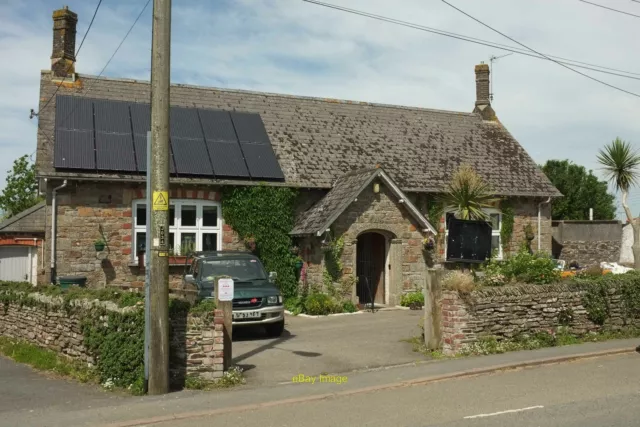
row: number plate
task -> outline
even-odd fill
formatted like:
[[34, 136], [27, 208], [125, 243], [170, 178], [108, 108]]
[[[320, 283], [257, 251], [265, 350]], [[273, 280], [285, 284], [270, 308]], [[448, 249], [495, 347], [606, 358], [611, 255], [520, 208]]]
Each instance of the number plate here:
[[232, 313], [233, 319], [247, 319], [251, 318], [252, 319], [261, 317], [261, 313], [257, 311], [242, 311], [238, 312], [234, 312]]

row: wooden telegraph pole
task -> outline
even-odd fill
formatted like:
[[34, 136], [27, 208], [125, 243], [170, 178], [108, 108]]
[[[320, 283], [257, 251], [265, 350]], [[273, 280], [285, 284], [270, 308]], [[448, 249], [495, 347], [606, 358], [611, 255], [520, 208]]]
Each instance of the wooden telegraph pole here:
[[147, 248], [150, 270], [150, 295], [149, 308], [150, 312], [149, 339], [149, 377], [148, 392], [153, 395], [169, 393], [169, 333], [168, 298], [168, 244], [169, 214], [169, 130], [170, 86], [170, 40], [171, 18], [171, 0], [153, 0], [151, 82], [151, 174], [152, 203], [151, 210], [151, 250]]

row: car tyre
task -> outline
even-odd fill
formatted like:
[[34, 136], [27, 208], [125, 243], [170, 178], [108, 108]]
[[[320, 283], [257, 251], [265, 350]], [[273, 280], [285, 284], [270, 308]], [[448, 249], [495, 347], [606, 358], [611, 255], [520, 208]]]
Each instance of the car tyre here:
[[285, 323], [283, 318], [281, 321], [274, 323], [265, 325], [265, 329], [266, 333], [269, 337], [280, 337], [283, 332]]

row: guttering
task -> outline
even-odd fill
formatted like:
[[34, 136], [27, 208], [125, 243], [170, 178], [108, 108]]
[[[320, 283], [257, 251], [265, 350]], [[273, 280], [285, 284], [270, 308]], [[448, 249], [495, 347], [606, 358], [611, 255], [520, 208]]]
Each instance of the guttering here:
[[51, 272], [50, 283], [55, 284], [56, 282], [56, 236], [57, 214], [57, 202], [56, 198], [58, 190], [65, 188], [67, 185], [67, 180], [65, 179], [62, 184], [58, 187], [54, 188], [52, 194], [52, 203], [51, 244]]
[[541, 251], [541, 208], [543, 204], [547, 204], [551, 201], [551, 197], [548, 197], [547, 200], [538, 204], [538, 249], [537, 247], [538, 252]]

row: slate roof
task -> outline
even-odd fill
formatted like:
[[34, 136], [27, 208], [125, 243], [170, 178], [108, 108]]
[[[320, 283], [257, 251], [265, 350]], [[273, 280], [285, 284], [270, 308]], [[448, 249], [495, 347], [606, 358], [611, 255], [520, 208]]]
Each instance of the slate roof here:
[[[458, 166], [467, 162], [490, 183], [498, 195], [547, 197], [561, 195], [510, 133], [498, 122], [484, 122], [479, 114], [305, 97], [181, 85], [171, 85], [171, 105], [260, 113], [285, 177], [284, 185], [307, 188], [331, 188], [334, 182], [347, 172], [380, 164], [394, 181], [406, 192], [441, 192]], [[149, 103], [150, 91], [149, 82], [78, 75], [79, 79], [75, 84], [62, 85], [58, 94], [85, 95], [92, 98]], [[55, 104], [55, 99], [39, 113], [39, 124], [42, 131], [38, 132], [37, 169], [41, 177], [77, 178], [136, 181], [143, 182], [145, 176], [120, 174], [85, 174], [57, 171], [53, 168], [53, 151]], [[40, 108], [50, 97], [59, 85], [52, 81], [50, 71], [43, 71], [41, 77]], [[177, 177], [172, 182], [186, 184], [226, 184], [223, 180]]]
[[404, 206], [423, 228], [437, 234], [436, 230], [409, 200], [385, 172], [380, 168], [375, 167], [349, 172], [338, 179], [331, 190], [320, 200], [298, 218], [294, 227], [290, 234], [295, 235], [315, 234], [321, 236], [339, 216], [376, 177], [380, 177], [398, 199], [402, 199]]
[[0, 233], [40, 233], [44, 234], [45, 230], [45, 202], [40, 202], [32, 207], [21, 212], [0, 223]]

